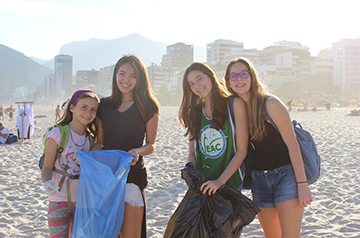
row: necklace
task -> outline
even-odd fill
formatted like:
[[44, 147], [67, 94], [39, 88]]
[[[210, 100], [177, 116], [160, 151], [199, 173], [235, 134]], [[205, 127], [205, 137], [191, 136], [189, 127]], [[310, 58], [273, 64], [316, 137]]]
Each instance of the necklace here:
[[72, 134], [72, 131], [70, 127], [69, 128], [70, 136], [71, 140], [73, 143], [74, 144], [78, 147], [83, 147], [85, 144], [87, 140], [86, 139], [86, 135], [85, 138], [84, 143], [82, 145], [78, 145], [78, 144], [74, 142]]

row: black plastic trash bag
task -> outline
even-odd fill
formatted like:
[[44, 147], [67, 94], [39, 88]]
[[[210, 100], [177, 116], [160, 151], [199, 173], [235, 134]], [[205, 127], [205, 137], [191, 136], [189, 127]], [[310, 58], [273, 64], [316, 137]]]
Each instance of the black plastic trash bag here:
[[182, 177], [186, 182], [189, 188], [183, 199], [169, 221], [163, 238], [176, 238], [180, 237], [193, 238], [220, 238], [239, 237], [242, 231], [242, 228], [251, 222], [259, 211], [258, 207], [248, 198], [238, 191], [233, 189], [227, 185], [222, 186], [214, 195], [203, 195], [200, 189], [201, 184], [206, 181], [202, 173], [193, 167], [192, 163], [188, 163], [182, 171]]

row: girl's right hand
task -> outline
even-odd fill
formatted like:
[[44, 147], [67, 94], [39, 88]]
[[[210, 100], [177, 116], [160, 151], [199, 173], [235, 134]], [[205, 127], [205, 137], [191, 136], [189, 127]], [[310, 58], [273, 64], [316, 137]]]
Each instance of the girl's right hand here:
[[305, 183], [303, 184], [298, 184], [297, 183], [298, 187], [299, 205], [303, 208], [304, 208], [308, 205], [313, 201], [311, 193], [309, 188], [307, 184]]
[[208, 194], [209, 195], [214, 195], [221, 187], [221, 186], [225, 184], [223, 183], [218, 180], [208, 180], [201, 185], [200, 190], [203, 194], [204, 196], [207, 192]]
[[58, 192], [59, 187], [51, 180], [47, 180], [49, 181], [44, 182], [44, 186], [46, 194], [49, 196], [53, 196], [57, 194]]
[[127, 152], [135, 158], [130, 162], [131, 167], [132, 166], [134, 166], [137, 162], [139, 158], [139, 154], [138, 153], [135, 149], [131, 149], [131, 150]]

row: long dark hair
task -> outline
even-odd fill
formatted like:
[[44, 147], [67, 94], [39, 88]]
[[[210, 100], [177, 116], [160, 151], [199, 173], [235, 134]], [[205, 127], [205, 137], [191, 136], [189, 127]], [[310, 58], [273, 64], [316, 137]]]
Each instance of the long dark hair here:
[[187, 68], [184, 74], [183, 81], [183, 93], [182, 102], [178, 114], [180, 122], [187, 130], [184, 136], [186, 136], [190, 133], [192, 137], [190, 140], [197, 140], [200, 136], [200, 128], [201, 124], [202, 104], [204, 99], [198, 96], [192, 92], [188, 83], [188, 74], [192, 71], [199, 71], [203, 73], [209, 77], [211, 81], [212, 85], [211, 96], [211, 105], [213, 118], [212, 121], [212, 126], [215, 128], [222, 128], [226, 121], [228, 117], [227, 104], [227, 98], [228, 96], [226, 91], [222, 84], [219, 82], [214, 71], [210, 67], [203, 63], [198, 62], [194, 62]]
[[224, 79], [225, 77], [226, 86], [229, 92], [234, 96], [238, 96], [230, 87], [229, 81], [230, 67], [236, 63], [243, 63], [247, 67], [250, 72], [251, 79], [250, 96], [250, 101], [249, 105], [250, 113], [248, 113], [249, 129], [249, 133], [251, 137], [251, 140], [260, 141], [266, 136], [265, 124], [267, 120], [265, 109], [265, 99], [267, 95], [269, 95], [268, 91], [265, 85], [261, 81], [255, 68], [251, 61], [243, 57], [239, 57], [229, 62], [226, 68], [225, 74]]
[[[99, 103], [100, 101], [97, 95], [93, 92], [89, 90], [78, 95], [75, 100], [70, 100], [66, 107], [65, 111], [61, 118], [56, 122], [56, 126], [57, 125], [63, 126], [68, 124], [72, 121], [73, 117], [73, 113], [71, 112], [70, 107], [71, 105], [76, 106], [79, 100], [83, 98], [91, 98], [95, 99]], [[95, 118], [92, 122], [87, 125], [86, 130], [87, 133], [96, 136], [96, 131]], [[81, 90], [78, 90], [73, 94], [72, 99], [73, 99], [75, 94], [79, 92]]]
[[137, 82], [133, 92], [134, 100], [137, 107], [138, 108], [144, 122], [146, 122], [152, 118], [154, 114], [158, 114], [160, 106], [157, 100], [153, 95], [150, 85], [147, 71], [142, 61], [137, 56], [133, 55], [126, 55], [118, 60], [114, 69], [112, 85], [112, 94], [105, 100], [109, 100], [111, 107], [116, 110], [119, 108], [122, 102], [122, 93], [117, 86], [116, 79], [118, 71], [122, 65], [126, 63], [130, 63], [134, 68], [137, 80]]

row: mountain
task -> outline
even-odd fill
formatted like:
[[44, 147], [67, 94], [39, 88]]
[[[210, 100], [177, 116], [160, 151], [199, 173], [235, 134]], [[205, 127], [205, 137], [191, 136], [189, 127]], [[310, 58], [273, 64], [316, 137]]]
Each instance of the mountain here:
[[45, 77], [54, 71], [49, 68], [43, 66], [21, 53], [2, 44], [0, 44], [0, 88], [3, 93], [13, 93], [18, 86], [24, 86], [31, 90], [44, 85]]
[[[146, 66], [150, 66], [152, 63], [161, 64], [162, 55], [166, 53], [166, 43], [153, 41], [142, 36], [136, 33], [119, 38], [110, 40], [106, 39], [100, 39], [92, 38], [86, 41], [78, 41], [65, 44], [60, 50], [60, 54], [67, 54], [73, 56], [73, 74], [76, 74], [76, 70], [89, 70], [94, 69], [98, 70], [101, 68], [115, 64], [119, 58], [126, 54], [134, 54], [140, 57]], [[194, 61], [205, 62], [206, 60], [206, 48], [202, 47], [194, 47]], [[54, 59], [48, 61], [35, 58], [32, 58], [36, 61], [49, 68], [54, 69]]]
[[29, 58], [38, 63], [42, 65], [45, 65], [48, 61], [49, 60], [45, 60], [34, 57], [29, 57]]
[[[111, 40], [108, 40], [92, 38], [86, 41], [72, 42], [64, 45], [60, 50], [60, 54], [67, 54], [73, 56], [73, 73], [75, 74], [77, 70], [89, 70], [94, 69], [98, 70], [101, 68], [115, 64], [124, 54], [134, 54], [140, 57], [140, 59], [144, 62], [145, 66], [150, 66], [152, 62], [160, 64], [162, 55], [166, 53], [166, 43], [158, 42], [150, 40], [138, 34], [134, 33], [123, 37]], [[51, 62], [46, 64], [46, 65], [50, 67]]]

